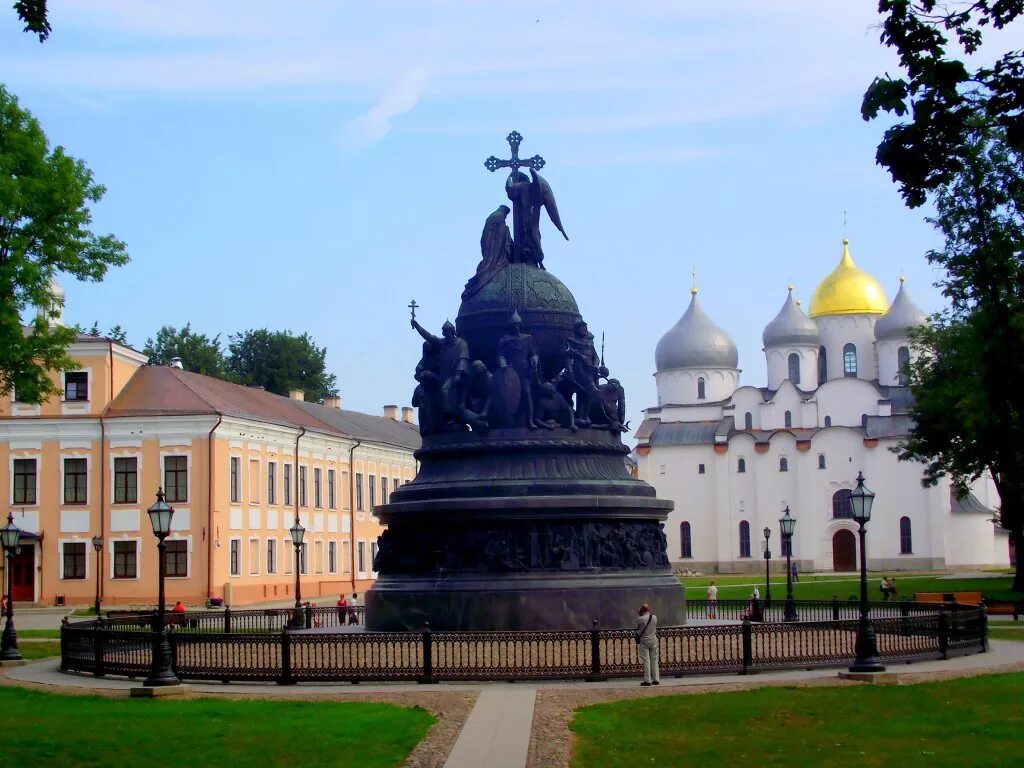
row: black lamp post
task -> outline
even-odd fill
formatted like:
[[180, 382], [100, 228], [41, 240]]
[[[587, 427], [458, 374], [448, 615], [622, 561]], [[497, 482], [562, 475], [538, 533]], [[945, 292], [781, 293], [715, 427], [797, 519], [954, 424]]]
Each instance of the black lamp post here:
[[766, 583], [765, 598], [767, 603], [770, 603], [771, 599], [770, 584], [770, 566], [771, 552], [769, 547], [769, 543], [771, 532], [770, 528], [766, 526], [763, 530], [764, 540], [764, 555], [766, 566]]
[[877, 644], [875, 632], [869, 618], [869, 605], [868, 600], [865, 537], [865, 525], [870, 520], [875, 494], [865, 486], [863, 474], [859, 472], [856, 479], [857, 485], [850, 497], [854, 521], [859, 525], [860, 565], [860, 615], [855, 645], [856, 657], [854, 664], [848, 668], [852, 672], [882, 672], [886, 668], [877, 660]]
[[103, 545], [103, 536], [96, 535], [91, 539], [96, 555], [96, 583], [95, 592], [94, 611], [97, 617], [99, 617], [101, 604], [100, 597], [100, 590], [101, 566], [100, 555]]
[[300, 574], [301, 566], [301, 551], [305, 530], [298, 518], [296, 518], [295, 522], [289, 530], [295, 551], [294, 565], [295, 575], [295, 607], [297, 610], [301, 608]]
[[9, 513], [6, 525], [0, 529], [0, 543], [7, 558], [6, 564], [7, 580], [7, 599], [5, 615], [6, 621], [0, 641], [0, 661], [20, 661], [22, 657], [18, 649], [13, 614], [13, 558], [17, 549], [21, 531], [13, 524], [13, 514]]
[[783, 620], [787, 622], [797, 621], [798, 617], [793, 593], [791, 564], [792, 550], [792, 537], [795, 530], [796, 520], [791, 514], [788, 505], [779, 521], [781, 534], [786, 555], [787, 596], [784, 605]]
[[166, 538], [170, 532], [174, 510], [165, 501], [165, 495], [161, 487], [156, 494], [157, 500], [147, 511], [155, 535], [158, 539], [158, 601], [153, 623], [153, 642], [151, 667], [149, 676], [145, 679], [143, 685], [148, 687], [180, 685], [180, 681], [172, 670], [172, 655], [165, 627], [165, 600]]

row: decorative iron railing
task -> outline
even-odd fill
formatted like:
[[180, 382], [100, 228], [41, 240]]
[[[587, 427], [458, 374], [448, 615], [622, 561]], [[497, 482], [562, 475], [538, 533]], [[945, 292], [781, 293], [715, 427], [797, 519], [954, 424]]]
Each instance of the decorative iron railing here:
[[[632, 629], [598, 629], [549, 632], [431, 632], [384, 632], [342, 631], [350, 619], [346, 611], [340, 618], [336, 609], [308, 608], [301, 610], [191, 612], [167, 615], [175, 620], [168, 628], [175, 674], [188, 680], [303, 682], [576, 679], [596, 680], [639, 675], [640, 669]], [[792, 622], [770, 621], [659, 628], [660, 664], [664, 676], [721, 673], [747, 674], [776, 669], [844, 666], [854, 660], [857, 619], [841, 607], [839, 617]], [[985, 606], [874, 603], [871, 608], [880, 659], [909, 661], [985, 651], [987, 639]], [[152, 616], [119, 617], [63, 624], [61, 632], [61, 667], [62, 671], [144, 678], [149, 671], [152, 646]], [[822, 606], [805, 601], [798, 604], [800, 618], [815, 616]], [[763, 615], [774, 617], [771, 607]]]

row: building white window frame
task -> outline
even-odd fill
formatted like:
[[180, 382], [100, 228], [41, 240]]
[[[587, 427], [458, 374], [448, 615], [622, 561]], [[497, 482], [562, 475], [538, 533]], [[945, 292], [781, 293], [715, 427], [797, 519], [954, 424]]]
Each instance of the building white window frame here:
[[[241, 537], [231, 537], [229, 540], [228, 557], [229, 561], [229, 578], [237, 578], [241, 577], [243, 569], [242, 556]], [[235, 547], [237, 544], [237, 559], [235, 556]]]
[[[90, 559], [91, 561], [90, 553], [93, 549], [90, 541], [86, 540], [70, 538], [58, 539], [57, 545], [59, 572], [59, 581], [79, 582], [86, 581], [90, 578]], [[80, 545], [84, 545], [84, 561], [85, 567], [83, 577], [68, 578], [65, 573], [65, 556], [64, 549], [68, 544]], [[3, 591], [6, 592], [6, 584]]]
[[[112, 581], [123, 582], [138, 581], [143, 567], [142, 558], [141, 537], [125, 536], [119, 536], [109, 540], [107, 548], [108, 564], [108, 578]], [[119, 542], [133, 542], [135, 546], [135, 577], [115, 577], [115, 544]]]
[[278, 567], [278, 539], [274, 537], [268, 537], [266, 540], [265, 555], [265, 573], [269, 576], [276, 575]]
[[261, 489], [263, 476], [261, 469], [261, 463], [259, 458], [249, 458], [247, 479], [249, 488], [249, 492], [248, 496], [249, 504], [256, 505], [260, 504]]
[[186, 574], [183, 576], [175, 576], [167, 575], [164, 579], [171, 580], [183, 580], [191, 578], [193, 573], [193, 558], [192, 535], [178, 535], [172, 534], [165, 541], [184, 541], [186, 544]]
[[[250, 536], [247, 541], [248, 552], [247, 553], [248, 567], [246, 571], [247, 575], [252, 576], [260, 576], [261, 554], [262, 550], [260, 537]], [[252, 556], [255, 552], [255, 557]]]
[[328, 574], [338, 574], [337, 546], [337, 540], [329, 540], [327, 546], [327, 570]]
[[[10, 506], [34, 508], [39, 506], [40, 465], [42, 458], [38, 455], [11, 455], [9, 458], [9, 502]], [[14, 481], [14, 461], [34, 461], [34, 475], [33, 502], [15, 502], [14, 497], [15, 484]], [[3, 589], [6, 590], [6, 584]]]
[[[59, 469], [60, 467], [60, 500], [61, 506], [67, 506], [76, 508], [88, 507], [90, 503], [90, 484], [92, 464], [90, 456], [75, 453], [67, 454], [60, 454]], [[65, 483], [66, 467], [67, 460], [85, 460], [85, 501], [80, 501], [69, 502], [66, 497], [66, 487]], [[38, 482], [38, 464], [37, 466], [37, 484]]]
[[[110, 463], [109, 467], [110, 475], [110, 505], [125, 506], [138, 505], [140, 496], [140, 480], [143, 466], [143, 462], [141, 454], [135, 453], [129, 453], [125, 454], [115, 454], [110, 456]], [[117, 472], [116, 468], [118, 460], [126, 460], [129, 459], [134, 459], [135, 463], [135, 501], [116, 501], [117, 485]]]

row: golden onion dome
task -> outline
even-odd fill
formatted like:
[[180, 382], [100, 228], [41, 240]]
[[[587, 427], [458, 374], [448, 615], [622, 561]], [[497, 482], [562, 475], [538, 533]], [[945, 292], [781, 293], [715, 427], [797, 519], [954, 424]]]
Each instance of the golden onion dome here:
[[875, 279], [858, 268], [853, 261], [849, 253], [848, 240], [844, 238], [842, 255], [838, 266], [822, 280], [813, 293], [808, 314], [812, 317], [824, 315], [851, 314], [883, 314], [888, 310], [889, 304], [881, 287]]

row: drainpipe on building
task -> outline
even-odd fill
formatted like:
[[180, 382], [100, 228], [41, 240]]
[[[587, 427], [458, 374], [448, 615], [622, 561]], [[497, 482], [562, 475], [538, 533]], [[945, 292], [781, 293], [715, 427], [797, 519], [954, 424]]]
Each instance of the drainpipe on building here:
[[222, 422], [223, 416], [219, 413], [217, 421], [208, 434], [208, 520], [206, 529], [208, 550], [207, 569], [207, 600], [213, 597], [212, 592], [212, 577], [215, 549], [213, 521], [213, 449], [214, 433]]
[[102, 542], [101, 548], [96, 553], [97, 582], [99, 586], [97, 590], [97, 605], [102, 603], [105, 581], [102, 576], [103, 553], [106, 546], [105, 537], [105, 515], [106, 499], [105, 480], [107, 468], [105, 457], [106, 457], [105, 424], [101, 413], [99, 420], [101, 435], [101, 442], [100, 449], [101, 456], [100, 469], [101, 483], [99, 513], [100, 523], [99, 535]]
[[356, 555], [355, 518], [355, 481], [356, 475], [354, 465], [354, 451], [361, 445], [362, 441], [358, 438], [350, 449], [349, 456], [350, 480], [350, 562], [353, 593], [356, 589], [356, 578], [357, 574]]
[[[299, 441], [306, 432], [306, 428], [301, 426], [301, 432], [296, 436], [294, 458], [294, 498], [295, 520], [299, 521], [300, 510], [299, 487], [300, 478], [299, 461]], [[296, 554], [296, 561], [293, 563], [296, 574], [300, 576], [301, 548]]]

